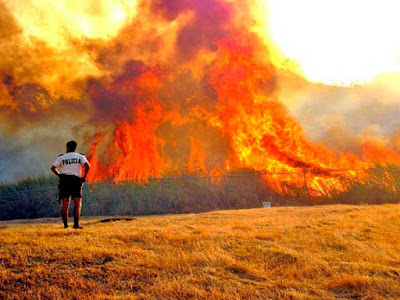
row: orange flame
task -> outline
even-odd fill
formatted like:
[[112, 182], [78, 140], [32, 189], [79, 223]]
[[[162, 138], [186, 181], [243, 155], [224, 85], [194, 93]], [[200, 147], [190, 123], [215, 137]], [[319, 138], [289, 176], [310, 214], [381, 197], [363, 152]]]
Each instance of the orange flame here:
[[[4, 114], [5, 123], [28, 127], [60, 115], [66, 110], [71, 110], [76, 117], [78, 125], [86, 125], [82, 135], [91, 141], [89, 157], [92, 167], [89, 177], [90, 181], [138, 179], [168, 175], [197, 174], [221, 174], [247, 168], [262, 173], [297, 173], [285, 175], [285, 183], [301, 187], [305, 183], [315, 191], [320, 191], [328, 184], [344, 190], [333, 171], [340, 169], [358, 169], [372, 166], [374, 162], [400, 165], [399, 145], [391, 145], [380, 140], [365, 140], [362, 146], [363, 153], [339, 153], [322, 144], [310, 140], [299, 123], [279, 99], [279, 83], [283, 74], [274, 64], [274, 47], [270, 46], [262, 28], [257, 28], [260, 17], [256, 12], [261, 1], [241, 0], [237, 1], [217, 0], [188, 1], [184, 0], [152, 1], [137, 0], [127, 1], [113, 1], [101, 0], [101, 5], [92, 9], [78, 1], [54, 3], [47, 9], [48, 1], [39, 1], [37, 6], [21, 8], [11, 1], [1, 5], [0, 19], [6, 24], [7, 30], [0, 29], [1, 57], [0, 112]], [[271, 175], [266, 178], [276, 190], [283, 189]], [[304, 170], [314, 172], [302, 178]], [[290, 73], [297, 81], [300, 75]]]

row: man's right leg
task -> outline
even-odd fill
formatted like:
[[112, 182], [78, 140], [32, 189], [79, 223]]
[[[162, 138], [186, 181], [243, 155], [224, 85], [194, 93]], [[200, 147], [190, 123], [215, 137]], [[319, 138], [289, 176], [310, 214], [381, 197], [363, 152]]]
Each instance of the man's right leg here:
[[74, 219], [74, 229], [82, 229], [81, 225], [80, 227], [79, 224], [79, 219], [81, 211], [82, 199], [83, 198], [78, 197], [74, 197], [72, 198], [74, 205], [73, 213]]
[[64, 224], [64, 228], [68, 228], [68, 216], [69, 204], [70, 200], [69, 197], [67, 198], [63, 198], [62, 201], [62, 208], [61, 212], [62, 218]]

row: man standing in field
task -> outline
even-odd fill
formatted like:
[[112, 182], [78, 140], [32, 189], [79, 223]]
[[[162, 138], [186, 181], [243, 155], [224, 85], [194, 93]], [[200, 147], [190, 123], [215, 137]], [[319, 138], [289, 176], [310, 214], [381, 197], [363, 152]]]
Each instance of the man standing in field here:
[[60, 178], [59, 193], [59, 197], [62, 201], [62, 208], [61, 213], [64, 225], [64, 228], [68, 228], [68, 213], [70, 197], [72, 197], [74, 205], [73, 213], [74, 217], [74, 229], [83, 229], [79, 224], [79, 220], [82, 202], [82, 186], [85, 181], [89, 171], [90, 165], [86, 157], [82, 154], [75, 152], [77, 145], [76, 141], [69, 141], [66, 145], [66, 153], [57, 157], [51, 168], [52, 172]]

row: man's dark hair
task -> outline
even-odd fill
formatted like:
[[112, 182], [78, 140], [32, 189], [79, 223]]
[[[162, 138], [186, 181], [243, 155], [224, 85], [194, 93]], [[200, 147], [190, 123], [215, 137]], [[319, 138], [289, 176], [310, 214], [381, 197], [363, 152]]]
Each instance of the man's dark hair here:
[[66, 145], [67, 149], [71, 151], [75, 151], [77, 146], [77, 142], [73, 141], [69, 141]]

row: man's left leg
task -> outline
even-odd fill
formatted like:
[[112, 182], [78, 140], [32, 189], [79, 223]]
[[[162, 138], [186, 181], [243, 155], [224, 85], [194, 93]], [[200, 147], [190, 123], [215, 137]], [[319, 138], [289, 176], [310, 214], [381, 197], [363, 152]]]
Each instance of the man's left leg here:
[[73, 228], [76, 229], [81, 229], [84, 227], [80, 227], [79, 224], [79, 219], [81, 211], [82, 199], [81, 197], [75, 197], [73, 198], [74, 206], [73, 212], [74, 220], [74, 224]]

